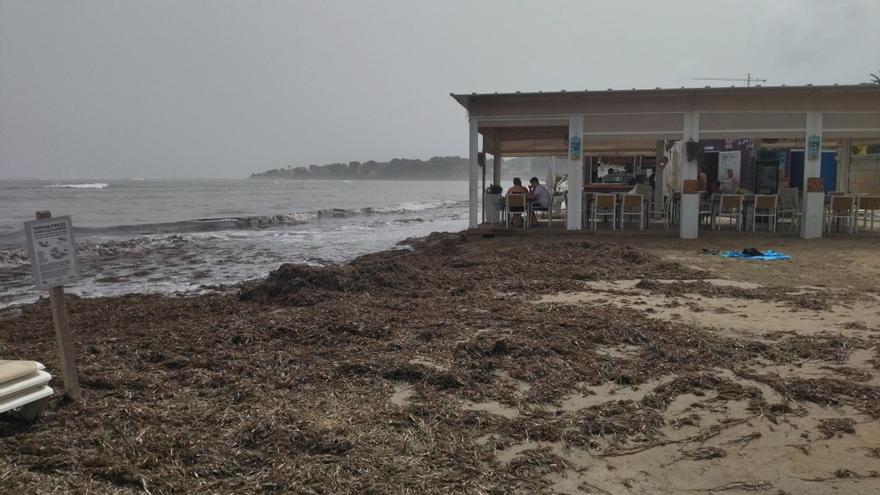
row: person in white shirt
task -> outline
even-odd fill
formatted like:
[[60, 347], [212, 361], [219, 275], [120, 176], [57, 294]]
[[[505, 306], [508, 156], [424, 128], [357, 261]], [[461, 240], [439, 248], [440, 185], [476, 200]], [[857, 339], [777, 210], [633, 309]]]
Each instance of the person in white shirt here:
[[[531, 203], [531, 207], [532, 211], [549, 211], [552, 200], [552, 195], [545, 185], [540, 184], [538, 177], [532, 177], [529, 182], [529, 191], [527, 198]], [[533, 214], [532, 220], [533, 225], [537, 223], [536, 219]]]
[[641, 194], [646, 201], [650, 201], [652, 197], [653, 190], [649, 184], [647, 176], [642, 176], [639, 182], [633, 189], [628, 192], [628, 194]]
[[733, 172], [733, 169], [728, 168], [726, 171], [726, 177], [721, 180], [721, 188], [720, 192], [723, 194], [735, 194], [738, 188], [738, 182]]
[[528, 199], [533, 203], [533, 208], [536, 208], [545, 210], [549, 208], [552, 199], [552, 195], [546, 187], [545, 185], [539, 183], [539, 179], [535, 176], [530, 179]]

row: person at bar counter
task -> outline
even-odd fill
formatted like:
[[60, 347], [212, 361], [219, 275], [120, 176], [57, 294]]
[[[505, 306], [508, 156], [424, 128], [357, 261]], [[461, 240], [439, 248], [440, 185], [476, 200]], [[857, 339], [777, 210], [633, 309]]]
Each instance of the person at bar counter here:
[[721, 181], [721, 185], [720, 192], [723, 194], [734, 194], [738, 187], [738, 182], [733, 172], [733, 169], [729, 168], [726, 171], [726, 177]]
[[708, 189], [704, 194], [703, 198], [707, 200], [712, 198], [713, 196], [721, 193], [721, 181], [716, 181], [710, 185]]
[[648, 178], [645, 176], [640, 176], [637, 185], [631, 190], [626, 194], [641, 194], [646, 200], [650, 200], [652, 196], [652, 189], [648, 182]]
[[[504, 198], [508, 198], [512, 194], [521, 194], [525, 195], [527, 200], [530, 193], [529, 189], [523, 186], [520, 177], [513, 177], [513, 185], [507, 191]], [[517, 226], [522, 226], [523, 219], [521, 215], [515, 215], [512, 220], [512, 225]], [[515, 211], [512, 208], [511, 211]]]

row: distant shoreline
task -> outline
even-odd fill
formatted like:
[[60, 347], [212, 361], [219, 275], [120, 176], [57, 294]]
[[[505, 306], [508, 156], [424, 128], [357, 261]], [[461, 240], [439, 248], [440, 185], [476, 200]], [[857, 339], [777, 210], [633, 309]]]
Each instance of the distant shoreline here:
[[449, 181], [464, 182], [469, 181], [467, 177], [462, 178], [458, 177], [454, 178], [419, 178], [415, 177], [411, 178], [407, 177], [354, 177], [350, 178], [340, 177], [278, 177], [252, 176], [247, 179], [260, 180], [289, 180], [312, 181], [421, 181], [425, 182], [432, 181]]

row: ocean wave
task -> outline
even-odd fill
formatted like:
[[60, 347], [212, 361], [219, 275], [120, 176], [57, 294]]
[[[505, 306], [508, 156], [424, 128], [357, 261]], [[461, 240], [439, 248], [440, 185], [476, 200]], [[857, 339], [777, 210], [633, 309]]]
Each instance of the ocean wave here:
[[388, 207], [374, 209], [373, 211], [377, 213], [395, 213], [418, 212], [447, 207], [464, 207], [468, 205], [467, 201], [460, 201], [448, 200], [446, 201], [414, 202], [407, 202], [401, 203]]
[[[123, 240], [112, 240], [99, 243], [86, 243], [77, 245], [77, 256], [82, 257], [101, 257], [144, 252], [158, 248], [181, 247], [190, 241], [179, 234], [170, 236], [154, 237], [149, 236]], [[13, 248], [9, 249], [0, 249], [0, 269], [20, 267], [31, 263], [27, 250], [23, 248]]]
[[80, 183], [78, 184], [56, 184], [41, 186], [44, 188], [61, 188], [84, 189], [101, 189], [109, 187], [109, 183]]
[[[461, 208], [467, 205], [467, 201], [437, 201], [433, 202], [408, 202], [381, 208], [366, 207], [358, 209], [330, 208], [296, 213], [258, 216], [234, 216], [211, 218], [203, 218], [173, 222], [91, 227], [74, 225], [74, 232], [78, 235], [122, 235], [141, 236], [157, 234], [178, 234], [223, 231], [250, 230], [261, 230], [306, 224], [310, 222], [378, 215], [400, 215], [410, 213], [423, 213], [429, 210], [447, 208]], [[0, 246], [20, 243], [24, 241], [24, 231], [19, 229], [0, 234]]]

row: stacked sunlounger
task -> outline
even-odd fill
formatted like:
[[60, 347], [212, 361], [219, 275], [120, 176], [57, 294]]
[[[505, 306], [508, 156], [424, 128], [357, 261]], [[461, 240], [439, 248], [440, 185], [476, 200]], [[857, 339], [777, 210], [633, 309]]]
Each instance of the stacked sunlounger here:
[[44, 370], [44, 366], [40, 363], [33, 361], [0, 360], [0, 413], [11, 413], [21, 418], [30, 420], [34, 419], [40, 414], [47, 399], [53, 394], [53, 389], [47, 385], [51, 379], [51, 375]]

